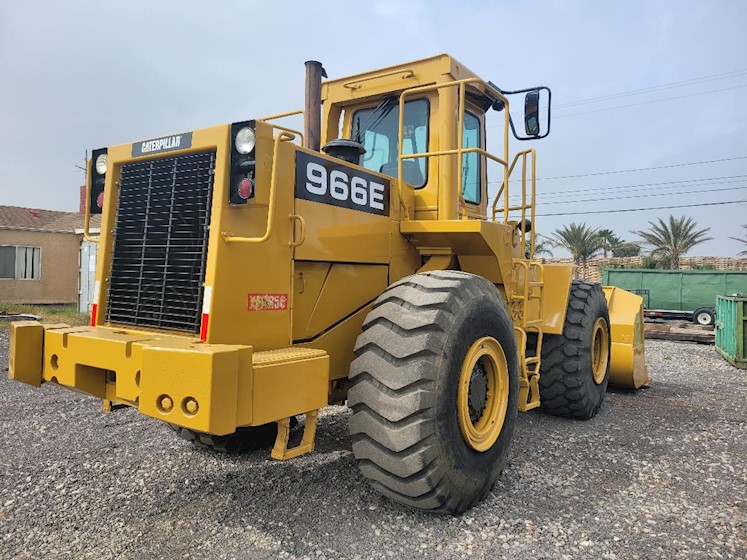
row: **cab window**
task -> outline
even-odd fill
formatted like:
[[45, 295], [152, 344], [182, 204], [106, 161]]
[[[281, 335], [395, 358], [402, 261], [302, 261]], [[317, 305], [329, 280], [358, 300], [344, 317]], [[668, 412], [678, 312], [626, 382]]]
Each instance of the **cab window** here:
[[[479, 204], [481, 197], [480, 183], [481, 173], [480, 167], [482, 158], [480, 154], [476, 153], [468, 153], [462, 155], [462, 193], [465, 201], [474, 204]], [[464, 115], [463, 134], [463, 148], [481, 148], [481, 140], [480, 121], [478, 117], [466, 111]]]
[[[352, 137], [363, 145], [366, 151], [360, 163], [364, 168], [396, 177], [398, 172], [398, 153], [397, 155], [399, 116], [399, 103], [397, 97], [387, 97], [376, 107], [357, 110], [353, 115], [352, 126]], [[405, 102], [403, 154], [421, 153], [428, 150], [428, 127], [429, 105], [427, 99], [417, 99]], [[415, 188], [422, 188], [427, 180], [427, 157], [403, 160], [403, 179]]]

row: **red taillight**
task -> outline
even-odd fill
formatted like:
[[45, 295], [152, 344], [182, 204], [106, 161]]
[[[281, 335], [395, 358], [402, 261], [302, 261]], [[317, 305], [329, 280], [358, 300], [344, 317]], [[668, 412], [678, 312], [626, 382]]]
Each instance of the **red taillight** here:
[[202, 341], [206, 341], [207, 337], [209, 322], [209, 315], [211, 303], [212, 291], [212, 286], [205, 286], [203, 294], [202, 311], [200, 329], [200, 338]]
[[97, 310], [98, 305], [95, 302], [93, 305], [92, 303], [91, 316], [91, 326], [96, 326]]
[[239, 183], [237, 189], [237, 194], [241, 199], [246, 200], [253, 196], [254, 186], [254, 181], [250, 178], [243, 178]]
[[208, 326], [209, 320], [209, 314], [203, 312], [201, 320], [200, 337], [201, 341], [206, 341], [207, 337]]

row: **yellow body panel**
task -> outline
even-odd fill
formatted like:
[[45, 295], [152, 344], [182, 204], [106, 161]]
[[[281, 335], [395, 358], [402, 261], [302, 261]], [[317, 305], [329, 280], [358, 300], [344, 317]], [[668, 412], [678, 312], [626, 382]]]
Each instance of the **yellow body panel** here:
[[303, 347], [323, 349], [330, 355], [329, 376], [330, 381], [347, 378], [350, 364], [355, 357], [353, 350], [357, 337], [361, 333], [363, 321], [372, 307], [369, 305], [359, 310], [327, 331], [307, 342], [301, 342], [297, 344]]
[[9, 378], [18, 381], [34, 386], [39, 387], [42, 382], [43, 329], [42, 325], [34, 321], [22, 321], [10, 323], [10, 343]]
[[[388, 268], [382, 265], [335, 263], [330, 266], [317, 294], [316, 300], [311, 313], [306, 317], [306, 321], [298, 315], [294, 316], [294, 326], [299, 322], [306, 325], [301, 336], [295, 337], [295, 340], [307, 340], [320, 334], [336, 324], [355, 311], [367, 305], [377, 298], [386, 288], [388, 284]], [[296, 270], [307, 263], [298, 263]], [[298, 302], [301, 298], [297, 295], [294, 301]]]
[[640, 296], [616, 287], [603, 287], [608, 304], [611, 328], [610, 384], [638, 389], [649, 386], [651, 382], [645, 360], [644, 347], [643, 300]]
[[562, 334], [570, 289], [573, 278], [574, 266], [561, 264], [544, 264], [544, 296], [542, 300], [542, 328], [544, 333], [556, 335]]
[[254, 362], [253, 403], [252, 425], [259, 425], [320, 408], [327, 405], [329, 358], [328, 354], [320, 349], [291, 348], [255, 354]]
[[310, 318], [318, 304], [321, 291], [329, 274], [332, 265], [328, 262], [317, 262], [302, 261], [294, 263], [294, 280], [293, 309], [292, 313], [293, 319], [293, 341], [305, 339]]

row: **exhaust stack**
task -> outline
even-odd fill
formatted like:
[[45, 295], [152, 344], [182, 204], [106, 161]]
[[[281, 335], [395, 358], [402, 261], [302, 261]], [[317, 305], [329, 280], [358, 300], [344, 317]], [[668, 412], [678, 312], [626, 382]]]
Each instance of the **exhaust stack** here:
[[304, 120], [304, 147], [317, 151], [320, 151], [321, 121], [321, 83], [322, 77], [326, 78], [327, 75], [320, 62], [314, 61], [305, 62], [306, 70], [305, 93]]

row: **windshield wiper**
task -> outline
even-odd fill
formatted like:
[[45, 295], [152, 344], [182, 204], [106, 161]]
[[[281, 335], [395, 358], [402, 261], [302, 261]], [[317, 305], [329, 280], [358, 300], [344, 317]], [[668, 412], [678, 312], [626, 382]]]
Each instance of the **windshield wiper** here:
[[397, 102], [396, 96], [387, 96], [379, 103], [365, 122], [361, 125], [360, 120], [357, 120], [356, 130], [354, 136], [355, 141], [362, 144], [362, 131], [375, 129], [388, 115], [394, 107]]

